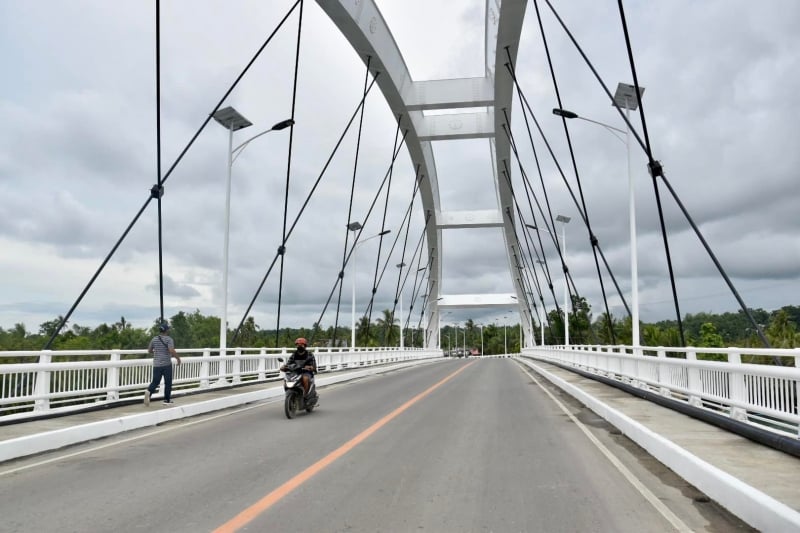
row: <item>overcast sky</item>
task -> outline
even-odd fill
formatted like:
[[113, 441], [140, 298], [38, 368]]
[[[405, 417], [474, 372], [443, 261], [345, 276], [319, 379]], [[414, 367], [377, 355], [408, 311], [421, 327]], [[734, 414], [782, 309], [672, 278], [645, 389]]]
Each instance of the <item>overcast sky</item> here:
[[[0, 1], [0, 194], [0, 328], [22, 323], [34, 333], [44, 321], [66, 314], [145, 202], [157, 177], [155, 32], [155, 3], [137, 0], [5, 1]], [[800, 32], [800, 4], [794, 0], [672, 0], [668, 2], [627, 1], [625, 7], [651, 144], [673, 187], [748, 306], [769, 309], [800, 304], [800, 150]], [[161, 4], [161, 162], [165, 173], [239, 73], [292, 5], [291, 0], [254, 1], [164, 0]], [[166, 182], [162, 206], [165, 316], [181, 311], [220, 316], [228, 134], [211, 121]], [[306, 1], [304, 10], [288, 209], [289, 225], [321, 172], [362, 94], [365, 64], [314, 1]], [[232, 167], [229, 323], [238, 324], [276, 253], [282, 235], [289, 129], [255, 139]], [[319, 319], [341, 267], [357, 138], [353, 128], [329, 166], [288, 243], [283, 282], [281, 325], [308, 326]], [[485, 4], [482, 0], [377, 0], [414, 80], [482, 76]], [[598, 125], [574, 119], [568, 123], [589, 220], [624, 294], [631, 301], [626, 151], [624, 144]], [[70, 323], [91, 326], [121, 319], [146, 328], [159, 314], [157, 202], [151, 202], [73, 313]], [[222, 106], [233, 105], [255, 125], [235, 134], [235, 145], [290, 116], [297, 20], [295, 13]], [[737, 311], [739, 306], [666, 187], [660, 189], [682, 313]], [[647, 321], [675, 318], [653, 186], [641, 148], [631, 145], [636, 190], [641, 319]], [[492, 230], [449, 230], [444, 235], [442, 293], [510, 293], [512, 287], [500, 234]], [[612, 93], [618, 82], [632, 82], [616, 0], [552, 1]], [[438, 142], [434, 146], [443, 210], [496, 208], [487, 140]], [[396, 235], [400, 237], [377, 295], [376, 311], [392, 306], [400, 261], [409, 263], [423, 228], [421, 202], [415, 201], [405, 257], [400, 222], [411, 201], [415, 173], [403, 148], [395, 165], [384, 227], [385, 188], [361, 239], [391, 228], [383, 243], [383, 261]], [[577, 185], [561, 121], [549, 111], [558, 105], [532, 2], [527, 8], [517, 67], [522, 88], [576, 195]], [[543, 1], [539, 3], [563, 106], [587, 118], [625, 129], [601, 88]], [[396, 123], [376, 87], [366, 102], [351, 219], [362, 221], [390, 164]], [[599, 314], [603, 309], [588, 233], [539, 135], [533, 135], [553, 211], [573, 218], [566, 230], [568, 263], [579, 291]], [[361, 244], [357, 257], [357, 314], [363, 313], [372, 287], [379, 238]], [[252, 310], [258, 325], [275, 327], [279, 273], [276, 266]], [[541, 190], [519, 105], [515, 102], [511, 120], [528, 175]], [[445, 320], [515, 321], [511, 310], [455, 311]], [[351, 263], [345, 276], [338, 324], [350, 324]], [[621, 318], [624, 311], [608, 277], [604, 279], [612, 312]], [[335, 322], [338, 290], [321, 322], [327, 327]], [[414, 277], [412, 272], [404, 294], [407, 314]], [[558, 272], [553, 246], [544, 246], [548, 260]], [[513, 169], [516, 191], [523, 191], [515, 162]], [[564, 287], [556, 274], [557, 295]]]

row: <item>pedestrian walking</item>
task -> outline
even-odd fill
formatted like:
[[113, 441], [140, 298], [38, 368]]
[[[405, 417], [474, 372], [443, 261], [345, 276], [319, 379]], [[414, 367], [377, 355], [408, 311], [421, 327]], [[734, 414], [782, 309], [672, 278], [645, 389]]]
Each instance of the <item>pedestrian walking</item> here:
[[163, 322], [159, 327], [160, 333], [151, 340], [148, 347], [148, 352], [153, 355], [153, 376], [150, 384], [145, 392], [144, 399], [144, 403], [147, 407], [150, 403], [151, 396], [157, 389], [163, 377], [164, 383], [164, 397], [163, 404], [168, 405], [175, 403], [171, 400], [171, 395], [173, 376], [173, 368], [171, 358], [176, 358], [178, 366], [181, 364], [181, 360], [176, 351], [174, 345], [174, 341], [168, 334], [170, 327], [167, 322]]

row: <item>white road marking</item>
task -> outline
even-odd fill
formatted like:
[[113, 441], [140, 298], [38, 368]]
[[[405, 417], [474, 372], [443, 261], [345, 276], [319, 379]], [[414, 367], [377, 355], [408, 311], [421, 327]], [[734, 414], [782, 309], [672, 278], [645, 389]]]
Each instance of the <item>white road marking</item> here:
[[[82, 450], [54, 457], [12, 469], [0, 471], [0, 477], [11, 474], [56, 462], [81, 455], [94, 452], [103, 449], [124, 444], [163, 433], [210, 421], [256, 408], [261, 407], [266, 403], [272, 403], [277, 400], [273, 399], [257, 404], [212, 416], [175, 425], [171, 425], [167, 427], [151, 431], [135, 436], [96, 446]], [[284, 399], [280, 397], [281, 402]]]
[[539, 381], [527, 368], [521, 367], [524, 371], [577, 426], [635, 489], [677, 530], [681, 532], [692, 533], [691, 529], [656, 496], [602, 443], [592, 434], [586, 426], [582, 423], [568, 410], [566, 406], [547, 389]]

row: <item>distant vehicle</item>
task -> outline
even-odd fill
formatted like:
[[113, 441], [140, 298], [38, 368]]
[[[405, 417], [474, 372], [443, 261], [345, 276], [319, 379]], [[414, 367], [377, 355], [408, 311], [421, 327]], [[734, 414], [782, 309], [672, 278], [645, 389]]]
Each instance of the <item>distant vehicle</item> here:
[[469, 351], [470, 355], [474, 356], [478, 356], [481, 355], [480, 350], [476, 348], [471, 348]]

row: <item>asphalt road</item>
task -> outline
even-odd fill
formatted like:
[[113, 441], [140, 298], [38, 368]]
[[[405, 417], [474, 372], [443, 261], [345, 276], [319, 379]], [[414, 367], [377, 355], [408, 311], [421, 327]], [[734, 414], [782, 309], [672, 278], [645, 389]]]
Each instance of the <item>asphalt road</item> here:
[[749, 531], [744, 525], [658, 463], [604, 421], [510, 359], [452, 359], [320, 389], [321, 405], [313, 413], [286, 420], [281, 402], [267, 402], [175, 422], [0, 465], [0, 532], [193, 532], [212, 531], [297, 532], [582, 532]]

